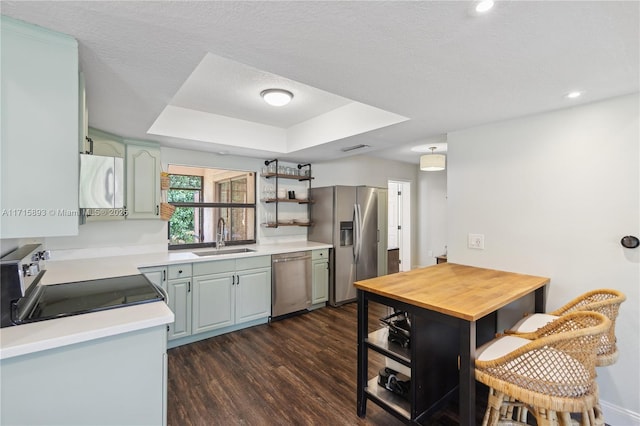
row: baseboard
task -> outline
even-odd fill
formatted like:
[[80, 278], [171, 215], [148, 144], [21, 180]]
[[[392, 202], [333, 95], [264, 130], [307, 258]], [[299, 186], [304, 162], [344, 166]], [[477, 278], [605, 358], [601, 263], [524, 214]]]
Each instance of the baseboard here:
[[614, 426], [640, 426], [640, 413], [636, 413], [616, 405], [606, 402], [601, 399], [600, 404], [603, 411], [605, 421], [607, 425]]

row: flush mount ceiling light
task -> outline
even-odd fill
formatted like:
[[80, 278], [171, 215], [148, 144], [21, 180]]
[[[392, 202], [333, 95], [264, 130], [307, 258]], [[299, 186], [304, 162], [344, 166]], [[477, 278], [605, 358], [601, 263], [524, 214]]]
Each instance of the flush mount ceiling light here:
[[439, 171], [445, 169], [445, 165], [446, 159], [445, 155], [437, 154], [433, 153], [436, 147], [430, 147], [431, 154], [423, 155], [420, 158], [420, 170], [425, 171]]
[[580, 91], [572, 91], [565, 95], [566, 98], [569, 99], [575, 99], [579, 97], [584, 93]]
[[269, 89], [263, 90], [260, 94], [264, 101], [270, 105], [275, 106], [282, 106], [286, 105], [291, 101], [293, 97], [292, 93], [286, 90], [282, 89], [277, 89]]
[[494, 4], [494, 0], [481, 0], [483, 1], [478, 1], [475, 6], [475, 11], [478, 13], [484, 13], [488, 11], [493, 8]]

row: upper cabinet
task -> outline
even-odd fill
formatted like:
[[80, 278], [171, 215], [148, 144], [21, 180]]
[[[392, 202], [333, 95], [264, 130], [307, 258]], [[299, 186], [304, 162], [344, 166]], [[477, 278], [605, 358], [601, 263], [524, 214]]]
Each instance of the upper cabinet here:
[[156, 219], [160, 218], [160, 203], [161, 199], [160, 180], [161, 169], [160, 150], [157, 146], [141, 142], [126, 140], [126, 172], [127, 192], [126, 199], [127, 219]]
[[[125, 143], [121, 137], [93, 128], [89, 128], [88, 135], [92, 143], [93, 154], [95, 155], [125, 158], [126, 154]], [[90, 144], [87, 140], [85, 143], [85, 151], [90, 150]]]
[[74, 235], [78, 234], [78, 176], [79, 160], [78, 151], [80, 136], [79, 110], [80, 84], [79, 78], [77, 41], [71, 37], [1, 16], [1, 129], [0, 238], [17, 238]]

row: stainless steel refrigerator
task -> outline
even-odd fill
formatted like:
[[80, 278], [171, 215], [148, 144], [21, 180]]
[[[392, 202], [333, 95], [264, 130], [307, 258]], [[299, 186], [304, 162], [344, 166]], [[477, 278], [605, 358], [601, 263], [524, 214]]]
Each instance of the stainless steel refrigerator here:
[[377, 259], [379, 235], [378, 224], [378, 196], [376, 188], [361, 186], [331, 186], [331, 187], [310, 188], [310, 197], [312, 201], [310, 219], [312, 224], [308, 233], [308, 240], [334, 245], [330, 259], [330, 281], [329, 302], [333, 307], [356, 300], [356, 290], [352, 282], [377, 276]]

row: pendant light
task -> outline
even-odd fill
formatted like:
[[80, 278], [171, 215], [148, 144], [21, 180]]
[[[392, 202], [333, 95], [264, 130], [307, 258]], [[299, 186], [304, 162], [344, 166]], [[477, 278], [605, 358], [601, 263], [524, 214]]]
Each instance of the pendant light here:
[[437, 171], [444, 170], [445, 168], [446, 159], [445, 155], [438, 154], [434, 154], [435, 147], [430, 147], [431, 154], [422, 155], [420, 158], [420, 170], [425, 171]]

